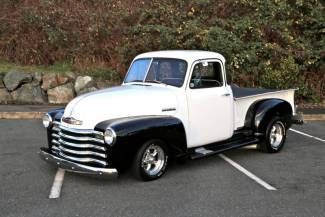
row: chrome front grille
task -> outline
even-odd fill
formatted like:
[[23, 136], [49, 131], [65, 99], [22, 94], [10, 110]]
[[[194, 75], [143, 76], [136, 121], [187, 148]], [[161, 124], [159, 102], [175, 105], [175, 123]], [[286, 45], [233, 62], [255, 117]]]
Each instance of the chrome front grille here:
[[51, 142], [52, 152], [68, 160], [89, 165], [99, 165], [104, 167], [108, 165], [107, 162], [107, 148], [105, 145], [103, 137], [103, 133], [98, 131], [92, 130], [83, 130], [67, 128], [63, 126], [58, 122], [54, 122], [51, 132]]

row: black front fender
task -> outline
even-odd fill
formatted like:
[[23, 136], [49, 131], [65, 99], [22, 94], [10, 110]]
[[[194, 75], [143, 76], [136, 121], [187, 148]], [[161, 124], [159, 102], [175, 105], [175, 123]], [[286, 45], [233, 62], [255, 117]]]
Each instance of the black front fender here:
[[116, 133], [116, 141], [111, 147], [112, 152], [111, 156], [114, 164], [120, 164], [128, 162], [133, 159], [133, 157], [142, 144], [147, 141], [153, 139], [159, 139], [166, 143], [171, 154], [177, 155], [185, 152], [187, 148], [185, 129], [182, 122], [177, 118], [170, 116], [140, 116], [136, 117], [130, 117], [114, 119], [101, 122], [95, 126], [95, 130], [104, 132], [108, 128], [112, 128]]
[[60, 122], [61, 120], [61, 116], [62, 118], [65, 109], [64, 108], [61, 108], [57, 109], [51, 110], [47, 112], [51, 117], [53, 121], [56, 121]]
[[[60, 109], [51, 110], [46, 113], [51, 117], [53, 121], [60, 122], [61, 120], [62, 115], [63, 117], [64, 112], [64, 108], [60, 108]], [[46, 130], [47, 130], [47, 139], [49, 147], [51, 146], [52, 137], [51, 134], [51, 130], [53, 126], [53, 122]]]

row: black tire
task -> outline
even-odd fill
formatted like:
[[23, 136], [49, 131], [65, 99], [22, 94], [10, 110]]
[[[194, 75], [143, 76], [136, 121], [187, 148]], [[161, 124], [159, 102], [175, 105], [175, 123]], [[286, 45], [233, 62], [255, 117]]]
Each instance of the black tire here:
[[275, 153], [281, 151], [285, 143], [286, 137], [286, 124], [283, 118], [276, 116], [271, 119], [265, 129], [265, 135], [260, 143], [257, 147], [260, 151], [268, 153]]
[[[151, 140], [144, 143], [137, 152], [133, 164], [133, 172], [138, 179], [146, 181], [149, 181], [157, 179], [164, 175], [168, 164], [168, 157], [169, 157], [167, 148], [165, 144], [160, 140]], [[158, 152], [154, 155], [154, 151]]]

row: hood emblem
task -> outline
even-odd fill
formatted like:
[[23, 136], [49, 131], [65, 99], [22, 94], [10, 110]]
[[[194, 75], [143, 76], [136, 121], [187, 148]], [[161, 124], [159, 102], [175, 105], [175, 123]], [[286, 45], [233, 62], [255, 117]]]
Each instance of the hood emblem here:
[[171, 107], [169, 108], [164, 108], [163, 107], [162, 112], [172, 111], [176, 111], [176, 108]]
[[72, 117], [66, 117], [62, 118], [62, 121], [69, 124], [76, 125], [82, 125], [82, 121], [80, 120], [78, 120]]

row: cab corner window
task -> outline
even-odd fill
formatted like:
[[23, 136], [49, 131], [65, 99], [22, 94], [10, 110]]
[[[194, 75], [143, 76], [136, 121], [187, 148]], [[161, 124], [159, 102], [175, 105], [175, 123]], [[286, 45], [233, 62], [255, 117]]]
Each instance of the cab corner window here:
[[190, 88], [193, 89], [206, 88], [219, 87], [223, 85], [223, 79], [222, 75], [221, 64], [218, 62], [201, 62], [196, 64], [195, 64], [191, 77], [190, 84]]

